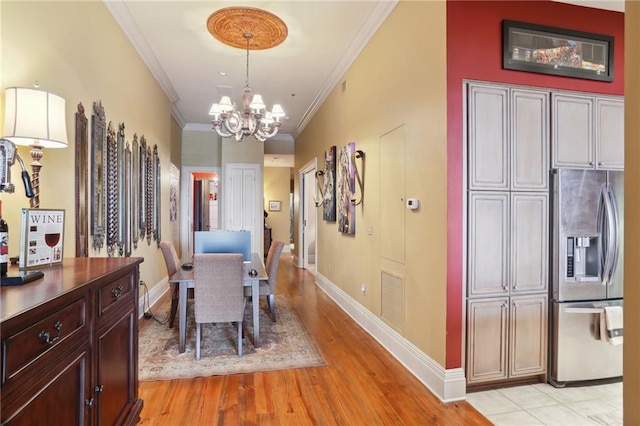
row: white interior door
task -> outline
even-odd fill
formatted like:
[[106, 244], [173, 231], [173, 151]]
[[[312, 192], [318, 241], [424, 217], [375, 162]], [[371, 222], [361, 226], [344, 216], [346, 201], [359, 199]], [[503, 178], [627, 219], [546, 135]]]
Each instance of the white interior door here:
[[252, 251], [263, 255], [263, 231], [262, 180], [260, 165], [251, 163], [230, 163], [224, 165], [224, 184], [221, 190], [222, 196], [222, 205], [224, 229], [250, 231], [252, 238]]
[[300, 189], [301, 196], [299, 222], [300, 235], [298, 252], [301, 258], [298, 265], [315, 273], [316, 264], [317, 260], [316, 256], [317, 242], [316, 236], [317, 222], [317, 208], [315, 207], [316, 191], [315, 177], [316, 165], [316, 158], [302, 168], [299, 175]]

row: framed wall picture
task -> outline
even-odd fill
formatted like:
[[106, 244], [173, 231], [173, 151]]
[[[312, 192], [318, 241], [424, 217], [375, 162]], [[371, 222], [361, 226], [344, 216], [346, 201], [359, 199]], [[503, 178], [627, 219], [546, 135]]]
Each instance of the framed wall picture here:
[[282, 202], [280, 201], [275, 201], [271, 200], [270, 202], [269, 200], [269, 211], [274, 211], [278, 212], [281, 211]]
[[614, 38], [610, 36], [590, 33], [513, 21], [503, 20], [503, 68], [508, 69], [611, 82], [614, 78], [613, 69], [613, 58]]

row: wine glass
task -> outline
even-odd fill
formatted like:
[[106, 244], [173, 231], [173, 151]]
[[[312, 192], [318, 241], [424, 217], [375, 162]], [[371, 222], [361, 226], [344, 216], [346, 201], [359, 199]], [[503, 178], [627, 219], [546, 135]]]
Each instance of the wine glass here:
[[60, 240], [61, 234], [61, 225], [57, 223], [50, 223], [45, 226], [45, 232], [44, 237], [46, 245], [51, 248], [50, 265], [51, 266], [53, 261], [54, 255], [54, 249], [58, 244]]

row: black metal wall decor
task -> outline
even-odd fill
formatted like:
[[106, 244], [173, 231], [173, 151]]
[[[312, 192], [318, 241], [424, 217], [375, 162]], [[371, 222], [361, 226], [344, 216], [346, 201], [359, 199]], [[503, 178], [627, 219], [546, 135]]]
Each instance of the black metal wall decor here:
[[113, 127], [113, 123], [110, 121], [107, 128], [107, 179], [106, 188], [107, 210], [106, 236], [107, 254], [111, 257], [115, 255], [118, 244], [118, 216], [119, 212], [118, 201], [118, 141], [119, 135], [117, 136]]
[[131, 185], [131, 221], [130, 219], [131, 239], [133, 244], [133, 248], [136, 249], [138, 245], [139, 236], [140, 192], [140, 162], [139, 160], [140, 156], [138, 138], [136, 133], [133, 137], [132, 147], [131, 170], [132, 174]]
[[85, 107], [79, 102], [75, 116], [75, 199], [76, 221], [76, 257], [88, 257], [88, 235], [89, 229], [88, 222], [88, 169], [89, 150], [88, 127], [88, 120], [85, 114]]
[[106, 165], [105, 154], [106, 156], [106, 126], [105, 111], [100, 101], [93, 102], [93, 111], [91, 119], [92, 132], [91, 147], [91, 160], [92, 168], [91, 191], [91, 226], [92, 248], [97, 251], [101, 250], [104, 245], [106, 221], [105, 173]]
[[147, 178], [148, 174], [147, 165], [147, 147], [145, 135], [142, 135], [140, 140], [139, 157], [139, 161], [138, 165], [140, 173], [139, 174], [139, 210], [138, 227], [140, 238], [140, 240], [144, 240], [147, 233], [147, 183], [148, 185]]

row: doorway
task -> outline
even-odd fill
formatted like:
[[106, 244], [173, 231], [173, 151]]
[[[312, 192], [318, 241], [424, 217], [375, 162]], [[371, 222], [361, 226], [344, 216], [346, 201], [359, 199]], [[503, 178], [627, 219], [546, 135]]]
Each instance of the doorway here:
[[220, 229], [220, 216], [218, 209], [220, 202], [220, 169], [216, 167], [183, 167], [181, 174], [181, 195], [180, 199], [181, 223], [180, 258], [189, 259], [193, 254], [193, 239], [194, 231], [201, 230], [211, 230]]
[[300, 206], [299, 219], [299, 242], [298, 253], [300, 257], [298, 266], [308, 270], [315, 275], [317, 262], [317, 240], [316, 236], [317, 222], [317, 208], [315, 204], [317, 198], [316, 189], [315, 174], [317, 167], [317, 159], [313, 159], [302, 168], [299, 173]]

